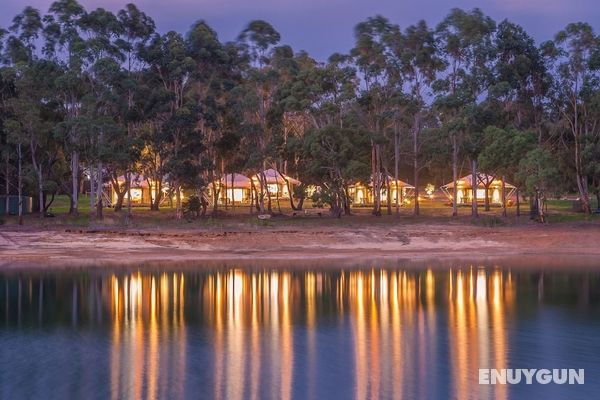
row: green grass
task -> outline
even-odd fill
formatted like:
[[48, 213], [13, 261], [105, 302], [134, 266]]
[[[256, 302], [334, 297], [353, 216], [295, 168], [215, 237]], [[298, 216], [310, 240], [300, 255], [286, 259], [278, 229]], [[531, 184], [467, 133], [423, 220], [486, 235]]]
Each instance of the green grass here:
[[[387, 207], [383, 207], [381, 217], [371, 216], [371, 207], [357, 207], [352, 209], [352, 217], [333, 218], [328, 215], [321, 217], [314, 215], [307, 216], [301, 215], [293, 216], [289, 204], [281, 202], [282, 215], [276, 215], [268, 220], [259, 220], [255, 213], [251, 215], [249, 206], [236, 206], [234, 210], [221, 207], [218, 215], [212, 216], [212, 207], [207, 210], [207, 216], [202, 218], [185, 218], [181, 220], [174, 219], [174, 209], [167, 207], [161, 207], [160, 211], [151, 211], [146, 207], [133, 207], [132, 218], [128, 221], [126, 209], [118, 212], [106, 207], [103, 220], [96, 220], [90, 211], [89, 196], [82, 195], [79, 199], [79, 216], [69, 216], [69, 198], [65, 196], [57, 196], [49, 210], [56, 218], [39, 219], [37, 214], [27, 215], [25, 224], [30, 226], [53, 227], [125, 228], [134, 229], [203, 229], [212, 230], [235, 229], [283, 229], [297, 227], [332, 227], [391, 226], [398, 224], [420, 224], [425, 223], [448, 224], [470, 224], [487, 227], [497, 227], [529, 223], [529, 207], [527, 203], [521, 203], [521, 218], [516, 218], [516, 206], [508, 207], [508, 218], [501, 217], [501, 207], [491, 207], [489, 211], [485, 211], [482, 205], [479, 209], [479, 218], [472, 220], [470, 207], [459, 207], [459, 215], [457, 219], [451, 216], [452, 208], [442, 201], [422, 200], [420, 204], [420, 216], [414, 216], [412, 205], [400, 208], [399, 218], [396, 217], [395, 207], [392, 207], [392, 215], [387, 215]], [[550, 223], [600, 221], [600, 215], [587, 216], [582, 213], [573, 212], [571, 200], [549, 200], [548, 205], [548, 219]], [[16, 216], [0, 217], [6, 226], [17, 224]], [[596, 208], [595, 198], [592, 206]], [[274, 207], [275, 213], [279, 209]]]

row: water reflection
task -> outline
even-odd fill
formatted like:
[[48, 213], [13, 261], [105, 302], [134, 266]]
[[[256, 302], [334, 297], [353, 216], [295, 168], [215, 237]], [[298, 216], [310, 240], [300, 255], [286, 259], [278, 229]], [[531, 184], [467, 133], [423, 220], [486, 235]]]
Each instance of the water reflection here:
[[[97, 364], [83, 366], [93, 377], [90, 384], [63, 379], [64, 393], [97, 394], [105, 389], [109, 398], [194, 398], [199, 396], [232, 399], [348, 397], [352, 398], [432, 398], [436, 397], [508, 399], [511, 394], [506, 386], [479, 386], [477, 369], [513, 367], [512, 355], [519, 343], [517, 321], [530, 321], [547, 306], [591, 312], [597, 322], [599, 276], [591, 273], [536, 273], [467, 266], [448, 270], [422, 269], [278, 270], [246, 269], [198, 270], [182, 272], [134, 272], [38, 273], [0, 276], [3, 303], [0, 333], [3, 360], [0, 369], [0, 397], [16, 398], [43, 391], [40, 381], [27, 391], [14, 383], [18, 374], [37, 369], [36, 361], [62, 362], [63, 374], [82, 360], [57, 359], [57, 338], [67, 335], [73, 341], [70, 356], [84, 358], [90, 347], [96, 350]], [[20, 345], [23, 352], [32, 352], [20, 339], [25, 335], [50, 344], [45, 353], [32, 355], [10, 366], [7, 362]], [[61, 380], [60, 371], [49, 372], [56, 379]], [[587, 345], [600, 347], [598, 340]], [[94, 340], [83, 340], [88, 333]]]

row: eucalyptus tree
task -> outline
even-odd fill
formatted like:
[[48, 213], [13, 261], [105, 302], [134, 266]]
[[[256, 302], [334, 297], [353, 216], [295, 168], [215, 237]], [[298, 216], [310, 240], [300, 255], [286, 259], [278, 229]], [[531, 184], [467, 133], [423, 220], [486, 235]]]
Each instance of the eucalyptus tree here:
[[547, 69], [546, 61], [540, 49], [536, 46], [534, 41], [521, 26], [505, 20], [498, 25], [495, 35], [494, 44], [496, 55], [493, 70], [493, 84], [490, 90], [490, 94], [496, 97], [503, 104], [503, 111], [506, 116], [506, 124], [521, 129], [533, 129], [537, 133], [538, 143], [542, 142], [544, 132], [546, 97], [552, 81]]
[[259, 175], [259, 188], [255, 189], [257, 202], [256, 206], [261, 214], [265, 212], [265, 198], [267, 202], [267, 210], [271, 212], [271, 200], [266, 177], [263, 172], [267, 168], [267, 164], [272, 161], [273, 130], [270, 118], [278, 86], [280, 83], [279, 74], [274, 65], [273, 60], [277, 46], [281, 39], [280, 35], [273, 26], [264, 21], [254, 20], [242, 31], [238, 38], [238, 45], [247, 62], [242, 74], [245, 84], [242, 90], [246, 109], [245, 118], [246, 122], [247, 144], [252, 146], [252, 153], [248, 159], [249, 164], [247, 169], [251, 175]]
[[[11, 33], [6, 42], [4, 58], [9, 67], [5, 72], [5, 77], [14, 84], [15, 94], [9, 101], [8, 106], [10, 118], [5, 125], [9, 135], [9, 141], [16, 146], [17, 154], [17, 164], [18, 216], [19, 224], [23, 224], [23, 169], [24, 147], [31, 143], [27, 135], [32, 133], [32, 129], [27, 129], [22, 125], [29, 122], [20, 118], [27, 110], [24, 103], [26, 96], [17, 90], [17, 81], [33, 66], [38, 56], [36, 52], [36, 42], [39, 37], [43, 27], [42, 17], [37, 9], [27, 6], [21, 13], [14, 17], [12, 24], [9, 29]], [[37, 121], [30, 121], [34, 125]], [[43, 185], [43, 181], [38, 184]]]
[[88, 162], [90, 166], [91, 204], [95, 204], [95, 217], [101, 219], [103, 215], [103, 190], [104, 174], [110, 153], [107, 149], [107, 136], [119, 130], [114, 121], [114, 113], [115, 89], [113, 83], [114, 78], [124, 60], [122, 49], [118, 45], [117, 40], [123, 31], [123, 26], [113, 13], [102, 8], [99, 8], [81, 16], [79, 23], [85, 42], [84, 62], [85, 74], [90, 91], [84, 96], [85, 109], [87, 120], [93, 125], [86, 131], [93, 136], [87, 138], [90, 146], [88, 150]]
[[[10, 196], [11, 190], [11, 176], [14, 169], [11, 162], [14, 157], [15, 150], [11, 142], [10, 144], [8, 132], [5, 126], [6, 122], [10, 116], [8, 105], [8, 101], [14, 94], [14, 84], [9, 73], [9, 77], [5, 76], [8, 69], [2, 66], [0, 61], [0, 153], [3, 163], [4, 190], [5, 194], [5, 209], [8, 214]], [[0, 50], [2, 49], [2, 42], [0, 36]], [[4, 32], [2, 30], [1, 36]]]
[[556, 81], [554, 99], [556, 107], [564, 124], [570, 140], [570, 146], [575, 173], [575, 180], [584, 212], [591, 213], [589, 197], [588, 178], [583, 157], [583, 147], [585, 142], [599, 134], [600, 116], [590, 110], [594, 98], [593, 94], [600, 89], [599, 73], [600, 67], [598, 60], [600, 52], [600, 41], [588, 23], [571, 23], [563, 30], [556, 34], [553, 46], [546, 47], [553, 50]]
[[236, 128], [238, 124], [238, 108], [235, 103], [238, 97], [230, 91], [240, 83], [240, 72], [236, 64], [239, 60], [239, 53], [233, 45], [223, 45], [219, 40], [216, 32], [204, 21], [197, 21], [191, 28], [186, 37], [186, 48], [190, 58], [194, 60], [195, 67], [191, 77], [193, 81], [190, 87], [190, 95], [196, 105], [197, 134], [202, 143], [204, 151], [200, 151], [194, 156], [202, 176], [197, 188], [198, 192], [209, 183], [212, 187], [213, 212], [217, 212], [221, 179], [226, 171], [232, 172], [232, 164], [235, 158], [233, 154], [238, 147], [240, 137]]
[[358, 24], [355, 29], [356, 44], [351, 52], [363, 81], [363, 85], [358, 94], [356, 112], [359, 118], [371, 136], [371, 179], [373, 190], [374, 204], [373, 215], [381, 215], [381, 190], [388, 175], [383, 173], [382, 156], [385, 140], [384, 131], [393, 124], [395, 109], [392, 100], [402, 88], [402, 74], [390, 62], [389, 41], [403, 41], [398, 27], [389, 23], [387, 19], [381, 16], [376, 16]]
[[[486, 73], [487, 64], [493, 50], [492, 37], [495, 27], [494, 21], [485, 15], [477, 8], [469, 12], [454, 8], [449, 14], [436, 28], [436, 38], [441, 56], [446, 60], [446, 68], [445, 73], [435, 84], [435, 90], [436, 94], [435, 105], [439, 113], [440, 121], [448, 133], [452, 150], [452, 172], [454, 185], [458, 185], [458, 174], [459, 158], [465, 133], [464, 115], [463, 111], [466, 106], [475, 102], [483, 89], [482, 80]], [[453, 193], [453, 217], [458, 215], [457, 193], [456, 189]]]
[[160, 159], [160, 169], [155, 170], [156, 175], [152, 177], [155, 183], [155, 197], [151, 208], [157, 211], [162, 199], [163, 179], [166, 173], [170, 173], [169, 182], [169, 187], [176, 197], [176, 218], [182, 218], [181, 190], [182, 180], [181, 166], [178, 159], [184, 151], [193, 128], [190, 123], [195, 106], [187, 94], [190, 87], [193, 83], [191, 77], [196, 67], [196, 62], [187, 54], [185, 39], [179, 34], [172, 31], [161, 36], [157, 34], [144, 49], [141, 54], [144, 60], [148, 65], [148, 83], [152, 88], [151, 99], [148, 103], [149, 111], [152, 121], [147, 149]]
[[49, 9], [49, 13], [44, 18], [45, 53], [51, 58], [62, 65], [63, 73], [56, 79], [55, 92], [63, 108], [64, 121], [56, 126], [55, 130], [57, 135], [62, 138], [65, 147], [70, 156], [71, 181], [70, 194], [70, 214], [78, 215], [79, 197], [80, 169], [83, 135], [76, 127], [81, 125], [81, 116], [82, 100], [87, 90], [88, 86], [84, 76], [84, 65], [86, 53], [86, 44], [83, 38], [80, 23], [82, 18], [86, 13], [85, 9], [75, 0], [59, 0], [52, 3]]
[[439, 56], [434, 33], [427, 25], [425, 21], [421, 21], [415, 25], [409, 26], [401, 36], [396, 34], [392, 46], [392, 50], [396, 58], [401, 61], [399, 67], [410, 99], [412, 120], [412, 150], [414, 182], [415, 190], [414, 214], [419, 216], [419, 173], [422, 168], [419, 164], [420, 144], [419, 137], [423, 128], [423, 117], [427, 104], [427, 100], [432, 94], [432, 86], [436, 79], [437, 75], [445, 66], [444, 60]]
[[343, 214], [349, 214], [349, 207], [347, 186], [357, 180], [366, 181], [369, 177], [370, 142], [369, 137], [363, 130], [352, 127], [340, 127], [336, 125], [327, 125], [321, 128], [309, 129], [302, 140], [295, 139], [291, 141], [290, 145], [299, 145], [301, 154], [300, 161], [301, 167], [304, 171], [304, 177], [309, 183], [321, 187], [314, 195], [313, 201], [329, 204], [332, 215], [338, 217]]
[[524, 158], [520, 160], [518, 171], [516, 175], [517, 183], [524, 187], [525, 192], [535, 201], [531, 209], [532, 213], [532, 217], [536, 218], [541, 222], [547, 222], [547, 217], [544, 210], [545, 201], [548, 195], [555, 194], [560, 187], [560, 174], [557, 165], [557, 161], [549, 151], [540, 146], [538, 146], [527, 153]]
[[56, 120], [54, 116], [57, 106], [52, 97], [54, 79], [60, 71], [54, 63], [44, 60], [35, 60], [30, 63], [19, 63], [14, 68], [14, 81], [16, 96], [10, 100], [8, 105], [11, 111], [11, 120], [7, 121], [7, 125], [14, 135], [20, 135], [19, 143], [26, 143], [36, 178], [39, 216], [43, 219], [45, 210], [44, 195], [45, 181], [50, 172], [44, 170], [45, 164], [44, 159], [47, 155], [46, 150], [51, 147], [52, 137], [52, 127]]
[[[331, 134], [333, 138], [345, 132], [356, 138], [359, 134], [365, 134], [364, 130], [358, 130], [348, 117], [352, 110], [358, 83], [355, 66], [349, 55], [333, 54], [326, 63], [318, 63], [306, 54], [298, 54], [297, 59], [298, 71], [294, 78], [280, 90], [282, 108], [293, 112], [295, 126], [284, 145], [285, 159], [291, 161], [296, 177], [300, 179], [304, 187], [315, 185], [324, 187], [330, 197], [345, 214], [350, 214], [350, 198], [347, 187], [360, 177], [351, 175], [352, 169], [327, 167], [316, 158], [312, 157], [303, 143], [314, 139], [325, 140], [324, 136]], [[301, 209], [305, 193], [300, 187], [298, 204], [292, 203], [292, 209]], [[332, 177], [337, 177], [334, 185]], [[318, 164], [312, 166], [313, 160]], [[328, 168], [332, 174], [326, 173]], [[340, 148], [345, 146], [340, 143]], [[369, 179], [367, 174], [365, 181]]]
[[115, 42], [124, 55], [123, 72], [119, 76], [117, 88], [121, 98], [118, 117], [122, 125], [126, 127], [125, 143], [123, 147], [126, 151], [120, 153], [126, 156], [123, 165], [125, 181], [124, 188], [119, 185], [118, 178], [120, 171], [117, 167], [112, 169], [111, 182], [118, 195], [118, 199], [114, 207], [115, 211], [119, 211], [122, 207], [123, 199], [127, 193], [128, 219], [131, 215], [131, 177], [134, 162], [139, 159], [141, 135], [141, 128], [144, 122], [143, 107], [141, 97], [144, 93], [142, 80], [143, 76], [142, 71], [146, 66], [139, 53], [151, 38], [155, 31], [155, 24], [152, 19], [133, 4], [127, 4], [124, 9], [118, 11], [117, 18], [122, 27], [119, 38]]
[[[483, 170], [495, 176], [499, 176], [501, 180], [501, 194], [502, 212], [503, 216], [507, 216], [506, 182], [507, 178], [514, 178], [518, 171], [520, 161], [526, 156], [528, 152], [534, 150], [536, 146], [536, 138], [532, 131], [520, 131], [515, 128], [504, 129], [493, 126], [490, 126], [485, 129], [484, 134], [485, 146], [478, 156], [478, 163]], [[520, 215], [519, 197], [517, 194], [517, 215]]]

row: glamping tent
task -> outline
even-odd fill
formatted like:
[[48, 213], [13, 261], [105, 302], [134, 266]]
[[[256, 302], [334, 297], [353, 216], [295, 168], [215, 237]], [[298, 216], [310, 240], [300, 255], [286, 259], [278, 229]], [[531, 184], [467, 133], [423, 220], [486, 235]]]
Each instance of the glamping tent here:
[[[157, 188], [157, 184], [150, 179], [148, 179], [142, 175], [137, 173], [131, 173], [130, 177], [131, 181], [130, 187], [131, 195], [131, 203], [135, 206], [148, 206], [155, 197]], [[111, 204], [116, 204], [118, 196], [112, 184], [110, 184], [110, 196]], [[122, 189], [125, 186], [126, 182], [126, 177], [124, 175], [117, 177], [117, 182]], [[167, 186], [163, 182], [163, 189], [162, 187], [163, 194], [166, 194], [168, 190]], [[126, 205], [129, 196], [126, 192], [124, 199]]]
[[[272, 198], [290, 198], [290, 189], [293, 196], [293, 188], [301, 183], [301, 182], [282, 173], [274, 169], [267, 169], [261, 173], [257, 174], [252, 177], [256, 190], [260, 191], [261, 183], [263, 176], [266, 182], [266, 187], [269, 193]], [[289, 183], [289, 189], [287, 188]]]
[[[398, 196], [398, 203], [403, 204], [409, 201], [408, 199], [414, 194], [415, 187], [401, 180], [396, 180], [391, 175], [383, 176], [383, 179], [381, 191], [381, 200], [382, 204], [387, 204], [388, 196], [388, 186], [389, 186], [392, 204], [395, 204], [396, 196]], [[372, 178], [367, 186], [359, 182], [349, 187], [349, 193], [354, 205], [362, 205], [373, 204], [374, 200]]]
[[[502, 181], [484, 173], [478, 173], [474, 180], [472, 173], [457, 180], [457, 203], [465, 205], [472, 203], [472, 190], [474, 183], [476, 186], [476, 197], [478, 202], [485, 202], [486, 186], [488, 194], [489, 204], [502, 205]], [[442, 186], [441, 190], [445, 193], [449, 200], [453, 201], [454, 181]], [[505, 181], [506, 197], [508, 200], [514, 193], [517, 187]]]
[[250, 179], [244, 175], [236, 173], [224, 175], [220, 180], [219, 202], [222, 204], [236, 204], [250, 202], [251, 198], [251, 194], [252, 184]]

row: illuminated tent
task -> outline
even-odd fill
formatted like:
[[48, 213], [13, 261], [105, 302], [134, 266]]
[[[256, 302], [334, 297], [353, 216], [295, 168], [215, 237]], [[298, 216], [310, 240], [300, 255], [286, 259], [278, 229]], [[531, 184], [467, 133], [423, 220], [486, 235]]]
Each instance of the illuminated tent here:
[[290, 191], [288, 188], [288, 183], [293, 194], [293, 187], [301, 184], [301, 182], [278, 171], [274, 169], [267, 169], [261, 173], [257, 174], [252, 177], [257, 191], [260, 191], [261, 183], [264, 176], [268, 192], [271, 197], [286, 198], [290, 198]]
[[[398, 203], [403, 204], [410, 201], [409, 200], [414, 194], [415, 187], [406, 182], [399, 180], [396, 181], [391, 175], [387, 175], [387, 179], [383, 176], [381, 191], [381, 200], [382, 204], [387, 204], [388, 194], [388, 184], [391, 191], [391, 201], [394, 205], [398, 195]], [[371, 178], [367, 186], [359, 182], [353, 185], [349, 186], [349, 193], [352, 199], [353, 204], [358, 205], [374, 204], [373, 185], [373, 181]]]
[[249, 202], [251, 198], [251, 194], [252, 184], [250, 179], [244, 175], [236, 173], [224, 175], [220, 180], [219, 202], [223, 204], [228, 203], [226, 204]]
[[[158, 185], [152, 179], [148, 179], [144, 176], [138, 173], [130, 173], [130, 182], [131, 201], [132, 205], [140, 206], [145, 205], [150, 205], [151, 200], [155, 198], [157, 187]], [[118, 199], [118, 195], [111, 183], [110, 186], [110, 196], [111, 204], [116, 204]], [[124, 188], [127, 180], [125, 176], [123, 175], [116, 178], [120, 188]], [[163, 181], [162, 190], [163, 194], [166, 194], [168, 190], [168, 185]], [[127, 204], [128, 195], [126, 192], [124, 199], [124, 204]], [[164, 201], [165, 196], [163, 196]]]
[[[486, 186], [488, 189], [488, 195], [490, 204], [502, 205], [502, 183], [501, 179], [497, 179], [490, 175], [483, 173], [478, 173], [474, 181], [472, 173], [461, 178], [457, 182], [457, 204], [470, 204], [472, 201], [472, 190], [474, 183], [476, 186], [476, 196], [478, 202], [485, 202]], [[454, 181], [440, 187], [451, 202], [453, 199], [453, 192], [455, 188]], [[513, 195], [517, 187], [505, 181], [506, 197], [508, 199]]]

